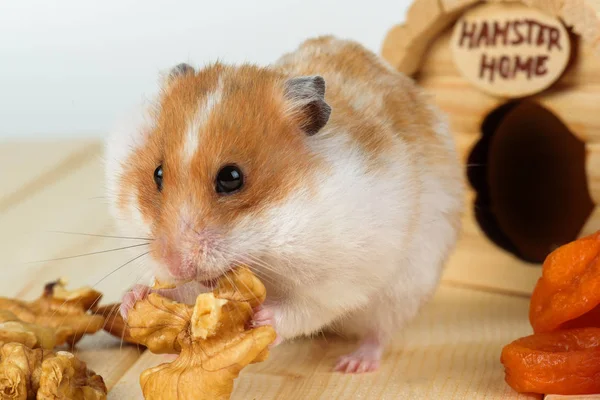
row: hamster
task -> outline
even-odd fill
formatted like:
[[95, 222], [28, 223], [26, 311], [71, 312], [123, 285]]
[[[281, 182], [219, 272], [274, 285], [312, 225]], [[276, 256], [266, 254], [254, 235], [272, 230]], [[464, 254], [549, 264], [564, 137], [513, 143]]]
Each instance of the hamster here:
[[[268, 294], [265, 303], [254, 312], [253, 326], [271, 324], [278, 334], [277, 342], [328, 331], [361, 341], [354, 352], [340, 358], [333, 369], [350, 374], [377, 370], [389, 340], [411, 321], [436, 289], [444, 264], [458, 237], [463, 201], [462, 172], [446, 119], [411, 79], [396, 71], [359, 43], [330, 36], [311, 38], [270, 66], [211, 64], [198, 70], [187, 64], [179, 64], [170, 72], [156, 101], [133, 116], [127, 127], [115, 131], [108, 141], [106, 175], [111, 208], [126, 231], [152, 238], [149, 255], [157, 277], [164, 281], [196, 280], [207, 285], [239, 262], [248, 265], [265, 284]], [[148, 293], [147, 286], [138, 286], [124, 295], [122, 311], [125, 316], [135, 299]]]

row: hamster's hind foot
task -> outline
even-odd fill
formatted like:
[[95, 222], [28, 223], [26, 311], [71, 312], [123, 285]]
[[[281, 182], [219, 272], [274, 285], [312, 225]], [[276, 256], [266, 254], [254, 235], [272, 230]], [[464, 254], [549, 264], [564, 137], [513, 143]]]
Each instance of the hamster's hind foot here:
[[335, 372], [350, 373], [360, 373], [373, 372], [379, 369], [381, 359], [383, 350], [383, 346], [377, 338], [373, 336], [367, 336], [361, 343], [359, 347], [352, 353], [340, 357], [334, 369]]

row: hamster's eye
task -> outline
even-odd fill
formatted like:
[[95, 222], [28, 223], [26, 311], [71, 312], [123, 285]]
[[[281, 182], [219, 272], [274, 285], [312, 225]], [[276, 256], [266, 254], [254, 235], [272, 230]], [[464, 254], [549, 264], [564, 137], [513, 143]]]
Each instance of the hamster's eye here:
[[243, 185], [244, 181], [242, 172], [238, 166], [232, 165], [228, 165], [221, 168], [217, 175], [216, 180], [216, 192], [220, 194], [230, 194], [235, 192], [241, 189]]
[[154, 180], [157, 186], [158, 191], [160, 191], [162, 190], [163, 182], [163, 169], [162, 165], [160, 165], [155, 169], [154, 174]]

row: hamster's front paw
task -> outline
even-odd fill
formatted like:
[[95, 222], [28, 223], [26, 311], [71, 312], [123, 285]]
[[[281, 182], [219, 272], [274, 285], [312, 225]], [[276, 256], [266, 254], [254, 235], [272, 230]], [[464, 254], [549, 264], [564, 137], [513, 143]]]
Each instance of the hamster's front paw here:
[[[276, 315], [277, 311], [275, 307], [271, 306], [259, 305], [258, 307], [254, 308], [253, 312], [254, 312], [252, 320], [248, 324], [250, 328], [271, 325], [277, 333], [276, 319]], [[269, 346], [273, 347], [279, 345], [282, 341], [282, 339], [279, 334], [278, 334], [274, 342]]]
[[134, 306], [136, 301], [141, 300], [146, 298], [150, 292], [150, 288], [149, 286], [137, 284], [135, 285], [124, 294], [121, 301], [120, 310], [122, 316], [126, 321], [129, 310]]

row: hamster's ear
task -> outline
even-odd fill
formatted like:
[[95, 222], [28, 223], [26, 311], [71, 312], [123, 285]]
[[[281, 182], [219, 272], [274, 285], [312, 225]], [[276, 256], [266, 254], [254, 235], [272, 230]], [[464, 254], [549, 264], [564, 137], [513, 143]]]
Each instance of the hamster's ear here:
[[285, 83], [285, 96], [289, 103], [292, 113], [299, 118], [301, 128], [307, 135], [312, 136], [322, 129], [328, 122], [331, 112], [331, 108], [325, 101], [325, 80], [320, 76], [302, 76], [288, 79]]
[[194, 74], [195, 72], [194, 68], [188, 64], [186, 63], [181, 63], [171, 68], [169, 72], [168, 79], [169, 82], [181, 76], [188, 74]]

